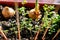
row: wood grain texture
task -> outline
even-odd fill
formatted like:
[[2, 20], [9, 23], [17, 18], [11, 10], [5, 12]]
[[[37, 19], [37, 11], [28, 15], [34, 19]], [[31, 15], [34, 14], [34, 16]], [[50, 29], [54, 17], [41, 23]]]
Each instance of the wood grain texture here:
[[[52, 0], [38, 0], [39, 4], [40, 2], [45, 3], [43, 2], [48, 3], [52, 3], [54, 1]], [[18, 1], [10, 0], [0, 0], [1, 1], [13, 2], [22, 2], [24, 0], [16, 0]], [[35, 3], [35, 0], [27, 0], [28, 3]]]

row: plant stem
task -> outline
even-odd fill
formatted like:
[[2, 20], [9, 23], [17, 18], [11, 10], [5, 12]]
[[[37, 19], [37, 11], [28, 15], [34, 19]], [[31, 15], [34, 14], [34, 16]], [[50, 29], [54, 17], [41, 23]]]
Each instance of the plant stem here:
[[50, 26], [51, 26], [52, 21], [51, 20], [48, 24], [48, 25], [42, 37], [42, 40], [45, 40], [45, 35], [46, 35], [48, 31]]
[[[38, 0], [36, 0], [35, 7], [35, 9], [36, 15], [39, 11], [39, 7]], [[35, 35], [34, 40], [37, 40], [38, 34], [39, 36], [40, 28], [37, 32], [36, 37]]]
[[36, 15], [39, 11], [39, 7], [38, 0], [36, 0], [35, 7], [35, 9]]
[[42, 40], [45, 40], [45, 36], [49, 28], [46, 28], [46, 29], [43, 35]]
[[52, 39], [53, 40], [54, 40], [56, 36], [60, 33], [60, 28]]
[[0, 25], [0, 33], [2, 34], [5, 39], [5, 40], [9, 40], [8, 39], [3, 32], [3, 31]]
[[[38, 36], [40, 32], [41, 30], [42, 32], [41, 28], [40, 28], [37, 32], [36, 37], [35, 35], [34, 40], [37, 40]], [[40, 27], [43, 27], [42, 26], [43, 22], [42, 24], [41, 22]]]
[[18, 3], [16, 1], [15, 3], [16, 15], [17, 26], [18, 30], [18, 37], [19, 39], [17, 40], [21, 40], [20, 31], [20, 26], [19, 19], [18, 8]]
[[34, 40], [37, 40], [40, 30], [40, 28], [37, 32], [36, 37], [35, 35]]

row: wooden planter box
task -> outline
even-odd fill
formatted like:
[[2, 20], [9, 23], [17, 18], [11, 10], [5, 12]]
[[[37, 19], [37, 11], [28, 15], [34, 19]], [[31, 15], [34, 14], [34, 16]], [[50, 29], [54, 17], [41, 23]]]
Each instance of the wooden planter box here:
[[[21, 2], [23, 1], [21, 0], [16, 0], [18, 1], [12, 0], [0, 0], [0, 5], [2, 5], [14, 7], [15, 6], [14, 3], [17, 2], [18, 2], [20, 7], [22, 6]], [[52, 5], [56, 5], [56, 10], [57, 12], [60, 8], [60, 3], [54, 3], [54, 1], [52, 0], [47, 0], [49, 1], [45, 0], [47, 1], [42, 0], [38, 0], [41, 8], [44, 4], [46, 4], [50, 5], [50, 4]], [[25, 7], [30, 8], [34, 8], [35, 4], [35, 0], [31, 1], [33, 0], [27, 0], [27, 4], [24, 5]]]
[[[20, 7], [21, 6], [22, 6], [21, 2], [23, 1], [21, 0], [0, 0], [0, 4], [7, 6], [14, 6], [14, 2], [18, 2]], [[60, 7], [60, 3], [54, 3], [54, 0], [38, 0], [38, 1], [41, 7], [42, 6], [45, 4], [47, 4], [56, 5], [56, 7], [57, 11]], [[34, 5], [35, 1], [36, 0], [27, 0], [27, 4], [24, 5], [24, 6], [32, 8], [36, 5]]]
[[[21, 7], [22, 4], [20, 3], [24, 0], [0, 0], [0, 4], [11, 6], [14, 6], [14, 2], [18, 2]], [[49, 4], [60, 5], [60, 3], [54, 3], [54, 0], [38, 0], [39, 4], [42, 4], [40, 5], [45, 4]], [[34, 6], [35, 0], [27, 0], [27, 2], [26, 6], [28, 6], [28, 5], [32, 7]]]

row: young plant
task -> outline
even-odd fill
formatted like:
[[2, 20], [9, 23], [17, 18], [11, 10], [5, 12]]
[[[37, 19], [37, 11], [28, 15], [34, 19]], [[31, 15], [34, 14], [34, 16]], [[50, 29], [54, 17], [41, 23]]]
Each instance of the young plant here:
[[[38, 0], [36, 0], [35, 7], [35, 11], [36, 17], [36, 21], [42, 17], [40, 16], [42, 16], [40, 12]], [[34, 36], [34, 40], [37, 40], [40, 30], [41, 32], [40, 28], [39, 28], [35, 37]]]
[[31, 9], [28, 15], [29, 15], [29, 17], [37, 21], [42, 17], [40, 16], [42, 16], [40, 11], [39, 8], [38, 0], [36, 0], [35, 7], [34, 9]]
[[25, 15], [29, 14], [26, 12], [25, 11], [25, 7], [22, 7], [20, 8], [19, 9], [20, 14], [25, 14], [23, 15], [22, 16], [22, 20], [21, 18], [20, 22], [21, 20], [20, 25], [21, 23], [20, 27], [22, 31], [24, 27], [25, 29], [26, 27], [29, 31], [30, 29], [31, 39], [32, 40], [33, 38], [32, 39], [33, 34], [32, 36], [32, 31], [36, 32], [39, 28], [39, 26], [37, 25], [35, 26], [35, 30], [33, 30], [34, 28], [33, 24], [30, 22], [34, 21], [30, 18], [25, 17]]
[[[58, 19], [55, 18], [58, 18], [58, 16], [57, 16], [58, 14], [56, 14], [56, 12], [52, 10], [56, 9], [54, 8], [54, 5], [53, 6], [50, 5], [50, 6], [49, 6], [45, 4], [43, 7], [44, 10], [44, 17], [42, 18], [43, 25], [42, 28], [45, 28], [46, 29], [43, 35], [42, 40], [45, 40], [45, 38], [44, 38], [47, 32], [50, 33], [48, 32], [49, 30], [51, 31], [50, 29], [53, 28], [53, 29], [56, 29], [51, 26], [54, 24], [53, 22], [54, 22], [54, 20], [55, 20], [55, 24], [57, 22]], [[56, 20], [55, 19], [56, 19]], [[56, 26], [56, 25], [55, 25]], [[51, 32], [52, 33], [52, 32]]]
[[20, 15], [25, 16], [26, 16], [27, 13], [25, 12], [26, 8], [25, 7], [21, 7], [20, 9], [19, 7], [19, 11]]

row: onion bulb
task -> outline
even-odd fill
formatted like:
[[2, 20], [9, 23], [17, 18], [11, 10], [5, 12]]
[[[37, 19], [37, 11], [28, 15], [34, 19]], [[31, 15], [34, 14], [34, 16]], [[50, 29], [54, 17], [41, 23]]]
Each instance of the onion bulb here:
[[41, 18], [42, 16], [40, 11], [39, 8], [38, 0], [36, 0], [35, 7], [35, 8], [30, 10], [29, 15], [29, 17], [35, 20], [37, 20]]
[[2, 16], [3, 14], [4, 18], [9, 18], [14, 16], [15, 14], [14, 8], [13, 10], [12, 8], [5, 6], [7, 7], [4, 7], [2, 11]]
[[37, 15], [35, 9], [31, 9], [29, 12], [28, 16], [33, 19], [37, 20], [41, 18], [41, 16], [42, 16], [40, 11], [37, 12]]

